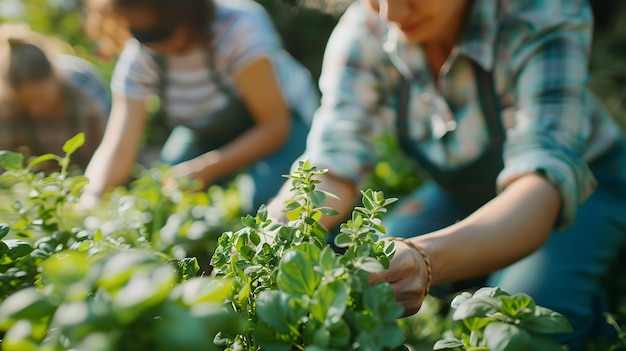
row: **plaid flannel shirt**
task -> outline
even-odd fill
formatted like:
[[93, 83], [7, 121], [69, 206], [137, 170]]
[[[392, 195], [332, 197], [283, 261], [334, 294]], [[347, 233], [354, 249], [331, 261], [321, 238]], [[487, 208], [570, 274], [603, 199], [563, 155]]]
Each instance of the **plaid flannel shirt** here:
[[97, 147], [102, 137], [111, 104], [111, 98], [108, 86], [92, 64], [85, 60], [71, 55], [59, 55], [54, 63], [69, 94], [65, 96], [67, 104], [73, 104], [67, 108], [75, 114], [75, 124], [69, 116], [64, 116], [64, 120], [50, 119], [32, 120], [28, 123], [19, 119], [23, 112], [17, 111], [6, 96], [1, 97], [0, 104], [0, 150], [20, 151], [27, 156], [37, 156], [43, 153], [53, 153], [59, 155], [64, 155], [62, 148], [64, 143], [78, 132], [85, 132], [85, 144], [72, 157], [72, 162], [84, 167]]
[[[501, 116], [506, 135], [503, 152], [504, 166], [498, 177], [496, 186], [499, 192], [510, 181], [523, 174], [541, 173], [559, 189], [563, 202], [559, 226], [564, 227], [571, 223], [578, 207], [594, 190], [596, 183], [587, 163], [610, 148], [621, 135], [619, 128], [586, 87], [593, 17], [586, 0], [476, 0], [470, 11], [468, 20], [459, 43], [443, 66], [436, 85], [429, 72], [424, 51], [420, 45], [407, 43], [401, 40], [396, 29], [380, 19], [359, 1], [352, 4], [340, 20], [328, 42], [320, 82], [322, 105], [315, 115], [304, 158], [340, 177], [360, 182], [367, 177], [376, 161], [371, 139], [383, 128], [392, 128], [397, 109], [399, 73], [409, 79], [412, 98], [409, 105], [409, 132], [411, 139], [433, 163], [444, 169], [453, 169], [471, 162], [481, 155], [488, 142], [488, 135], [476, 88], [476, 83], [470, 60], [474, 61], [492, 74], [501, 108]], [[451, 124], [456, 127], [446, 138], [442, 138], [442, 127]]]

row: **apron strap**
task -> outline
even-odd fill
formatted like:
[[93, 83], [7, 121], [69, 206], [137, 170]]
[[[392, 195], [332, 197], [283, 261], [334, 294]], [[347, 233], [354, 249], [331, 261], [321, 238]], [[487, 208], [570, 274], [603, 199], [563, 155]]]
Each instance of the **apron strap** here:
[[445, 190], [462, 198], [469, 199], [468, 203], [472, 202], [483, 203], [488, 199], [483, 197], [495, 196], [495, 180], [503, 166], [502, 155], [502, 148], [505, 138], [505, 134], [500, 115], [501, 109], [491, 74], [483, 69], [480, 65], [472, 61], [475, 77], [479, 100], [488, 131], [489, 137], [488, 146], [476, 160], [457, 169], [445, 170], [430, 160], [409, 137], [409, 122], [408, 113], [410, 97], [410, 83], [404, 76], [400, 75], [400, 89], [398, 99], [399, 105], [396, 123], [399, 146], [410, 156]]
[[502, 124], [501, 113], [501, 109], [492, 74], [483, 69], [478, 63], [472, 60], [472, 65], [474, 70], [478, 94], [483, 114], [484, 114], [490, 138], [490, 144], [492, 148], [501, 151], [505, 138], [504, 128]]

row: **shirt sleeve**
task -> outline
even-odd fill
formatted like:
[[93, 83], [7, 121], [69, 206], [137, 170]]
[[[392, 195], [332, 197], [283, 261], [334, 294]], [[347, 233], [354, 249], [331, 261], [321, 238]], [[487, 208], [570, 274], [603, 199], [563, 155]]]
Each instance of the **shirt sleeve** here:
[[586, 105], [586, 92], [587, 70], [592, 21], [590, 9], [579, 0], [566, 1], [529, 1], [525, 2], [511, 1], [501, 22], [500, 41], [503, 50], [507, 53], [510, 64], [508, 74], [515, 79], [512, 87], [515, 91], [514, 126], [508, 130], [504, 150], [505, 166], [497, 180], [499, 190], [515, 178], [528, 173], [537, 173], [542, 175], [558, 189], [562, 198], [562, 207], [557, 228], [562, 229], [570, 225], [575, 217], [579, 205], [586, 200], [595, 189], [596, 183], [594, 176], [581, 156], [585, 142], [591, 131], [589, 106]]
[[384, 79], [382, 41], [375, 31], [375, 25], [368, 20], [364, 10], [358, 1], [346, 11], [329, 38], [324, 56], [320, 81], [322, 96], [321, 106], [314, 116], [311, 130], [308, 137], [306, 151], [302, 158], [307, 159], [317, 167], [326, 169], [335, 176], [360, 183], [367, 178], [374, 166], [376, 160], [372, 141], [382, 107]]
[[231, 73], [238, 72], [253, 62], [262, 58], [272, 58], [273, 54], [278, 50], [282, 50], [282, 45], [278, 34], [271, 19], [263, 7], [255, 3], [252, 3], [247, 6], [240, 8], [236, 15], [225, 21], [224, 26], [217, 35], [219, 50], [225, 53], [224, 59]]
[[68, 71], [66, 80], [68, 84], [79, 89], [82, 93], [95, 102], [97, 110], [101, 116], [108, 117], [111, 106], [111, 98], [109, 88], [102, 77], [96, 70], [95, 66], [88, 62], [77, 57], [70, 57], [64, 60], [63, 69]]
[[132, 37], [126, 43], [122, 52], [119, 57], [114, 69], [111, 81], [111, 92], [117, 93], [136, 98], [143, 98], [149, 95], [158, 94], [158, 87], [160, 78], [158, 65], [147, 49], [141, 46], [141, 44]]

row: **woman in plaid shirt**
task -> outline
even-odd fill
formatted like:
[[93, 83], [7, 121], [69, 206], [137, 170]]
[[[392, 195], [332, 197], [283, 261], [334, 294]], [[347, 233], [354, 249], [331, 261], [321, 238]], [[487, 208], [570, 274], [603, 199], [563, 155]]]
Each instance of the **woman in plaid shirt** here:
[[[431, 177], [383, 220], [390, 236], [409, 238], [398, 246], [390, 269], [371, 278], [390, 282], [408, 315], [417, 312], [429, 287], [489, 274], [488, 286], [498, 286], [511, 293], [526, 292], [540, 304], [564, 314], [574, 326], [574, 333], [555, 337], [578, 351], [602, 310], [603, 296], [600, 281], [626, 234], [626, 158], [620, 129], [586, 87], [589, 50], [592, 33], [592, 15], [587, 0], [473, 0], [430, 1], [412, 0], [360, 0], [351, 5], [336, 27], [327, 45], [320, 85], [324, 97], [315, 117], [303, 157], [316, 166], [330, 171], [322, 177], [321, 188], [337, 195], [342, 200], [328, 199], [328, 205], [348, 214], [361, 184], [375, 164], [372, 140], [381, 130], [394, 129], [403, 148]], [[289, 196], [289, 183], [269, 206], [274, 218], [280, 218], [281, 199]], [[322, 219], [325, 226], [335, 228], [341, 217]]]

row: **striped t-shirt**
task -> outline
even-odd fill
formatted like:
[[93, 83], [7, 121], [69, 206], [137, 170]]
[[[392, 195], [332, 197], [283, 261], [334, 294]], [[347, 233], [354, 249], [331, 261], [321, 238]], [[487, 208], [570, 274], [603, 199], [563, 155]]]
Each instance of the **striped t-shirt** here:
[[[227, 102], [228, 97], [221, 92], [212, 75], [217, 74], [224, 85], [237, 95], [234, 79], [235, 74], [256, 60], [263, 58], [270, 59], [287, 105], [301, 116], [309, 120], [317, 107], [319, 99], [315, 85], [309, 72], [282, 47], [280, 38], [270, 18], [260, 4], [250, 0], [216, 0], [216, 15], [210, 32], [214, 42], [213, 67], [209, 64], [209, 47], [175, 55], [162, 55], [166, 67], [165, 84], [166, 111], [169, 118], [189, 126], [202, 126], [212, 113], [221, 109]], [[116, 65], [111, 84], [112, 91], [136, 98], [159, 94], [161, 71], [155, 59], [156, 53], [134, 39], [129, 39]]]

